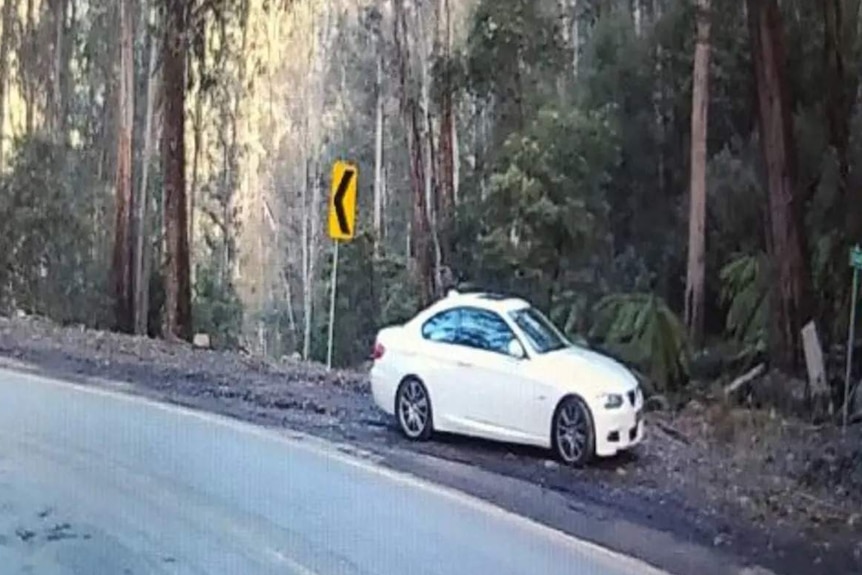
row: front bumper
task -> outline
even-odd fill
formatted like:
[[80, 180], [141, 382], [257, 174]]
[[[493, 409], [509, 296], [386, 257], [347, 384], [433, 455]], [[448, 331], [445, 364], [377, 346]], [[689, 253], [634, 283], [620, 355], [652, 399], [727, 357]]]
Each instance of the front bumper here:
[[637, 404], [633, 406], [627, 404], [620, 408], [613, 410], [601, 409], [594, 415], [596, 438], [596, 455], [603, 457], [611, 456], [621, 451], [632, 448], [641, 442], [644, 436], [643, 403], [640, 399]]

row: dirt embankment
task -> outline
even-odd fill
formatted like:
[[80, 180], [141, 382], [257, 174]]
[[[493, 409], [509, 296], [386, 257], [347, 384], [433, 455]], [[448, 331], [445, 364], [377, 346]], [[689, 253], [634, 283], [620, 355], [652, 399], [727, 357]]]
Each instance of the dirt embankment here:
[[[320, 365], [292, 361], [274, 362], [241, 354], [197, 350], [188, 345], [55, 325], [39, 318], [0, 318], [0, 356], [68, 377], [102, 378], [130, 383], [129, 391], [272, 426], [289, 428], [348, 443], [395, 462], [409, 460], [396, 454], [413, 453], [541, 486], [543, 490], [563, 496], [572, 511], [590, 510], [597, 520], [614, 517], [668, 533], [693, 544], [711, 547], [773, 567], [778, 573], [862, 573], [862, 425], [855, 425], [846, 436], [833, 426], [812, 426], [764, 412], [691, 402], [680, 413], [650, 413], [648, 438], [634, 453], [601, 462], [584, 471], [560, 468], [545, 451], [455, 437], [441, 437], [427, 444], [408, 444], [370, 401], [366, 375], [353, 371], [328, 371]], [[505, 506], [505, 498], [481, 491], [488, 485], [474, 480], [467, 488]], [[425, 475], [446, 483], [446, 466], [441, 464]], [[401, 465], [420, 475], [424, 473], [415, 462]]]

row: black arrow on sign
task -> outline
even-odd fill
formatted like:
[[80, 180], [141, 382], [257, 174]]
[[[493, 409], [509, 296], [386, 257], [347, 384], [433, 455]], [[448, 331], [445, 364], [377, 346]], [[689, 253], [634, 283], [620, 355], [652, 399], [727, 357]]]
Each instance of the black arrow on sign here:
[[333, 200], [335, 210], [341, 232], [344, 235], [349, 235], [350, 231], [346, 215], [343, 204], [344, 197], [349, 187], [351, 181], [355, 174], [355, 171], [349, 169], [344, 172], [339, 184]]

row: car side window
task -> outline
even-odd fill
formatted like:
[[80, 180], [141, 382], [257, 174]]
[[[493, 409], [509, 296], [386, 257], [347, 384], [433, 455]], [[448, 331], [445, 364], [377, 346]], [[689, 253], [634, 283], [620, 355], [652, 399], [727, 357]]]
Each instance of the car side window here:
[[452, 309], [440, 313], [433, 316], [423, 324], [421, 332], [424, 339], [435, 342], [446, 343], [455, 343], [459, 324], [460, 309]]
[[506, 322], [497, 314], [490, 311], [478, 309], [464, 309], [461, 316], [461, 320], [456, 343], [462, 345], [474, 348], [508, 355], [508, 345], [515, 335]]

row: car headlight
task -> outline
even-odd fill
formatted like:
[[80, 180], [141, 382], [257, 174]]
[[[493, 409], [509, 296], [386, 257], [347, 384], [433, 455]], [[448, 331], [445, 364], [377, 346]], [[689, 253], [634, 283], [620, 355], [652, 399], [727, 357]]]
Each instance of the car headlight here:
[[623, 404], [623, 396], [619, 394], [603, 394], [599, 397], [605, 409], [615, 409], [620, 408]]

